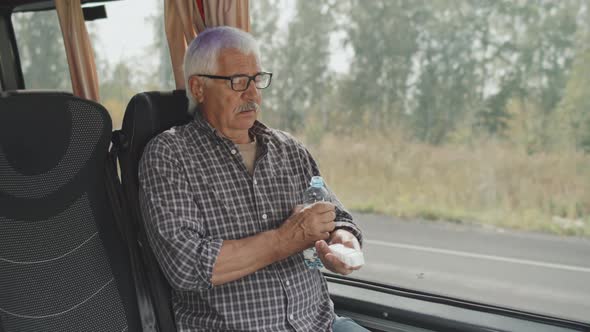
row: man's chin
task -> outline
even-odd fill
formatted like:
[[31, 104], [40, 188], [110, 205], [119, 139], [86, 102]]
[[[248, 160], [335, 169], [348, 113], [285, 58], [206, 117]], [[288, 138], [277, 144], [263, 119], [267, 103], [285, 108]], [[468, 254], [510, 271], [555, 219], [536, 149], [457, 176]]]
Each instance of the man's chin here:
[[252, 126], [257, 119], [258, 113], [258, 112], [253, 110], [251, 111], [244, 111], [237, 114], [236, 117], [239, 121], [243, 121], [248, 122], [250, 128]]
[[238, 121], [239, 125], [240, 128], [247, 129], [251, 128], [254, 124], [254, 123], [257, 119], [257, 112], [253, 111], [245, 111], [247, 112], [242, 112], [238, 114], [237, 114], [235, 119]]

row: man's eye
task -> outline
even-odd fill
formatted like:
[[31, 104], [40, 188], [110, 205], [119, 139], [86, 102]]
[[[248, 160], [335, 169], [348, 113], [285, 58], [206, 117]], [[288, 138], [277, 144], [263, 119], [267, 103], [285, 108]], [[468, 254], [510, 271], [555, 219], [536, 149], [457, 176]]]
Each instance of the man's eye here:
[[233, 78], [234, 85], [235, 84], [245, 84], [248, 80], [248, 78], [246, 77], [237, 77]]

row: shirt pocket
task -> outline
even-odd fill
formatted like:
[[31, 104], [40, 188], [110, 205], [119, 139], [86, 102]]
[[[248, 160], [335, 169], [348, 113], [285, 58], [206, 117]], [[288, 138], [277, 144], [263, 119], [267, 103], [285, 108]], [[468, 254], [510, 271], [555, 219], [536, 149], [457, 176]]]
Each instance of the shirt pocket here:
[[207, 235], [214, 238], [220, 238], [226, 240], [231, 240], [243, 238], [247, 236], [252, 232], [248, 226], [248, 218], [243, 212], [247, 205], [246, 198], [239, 194], [234, 186], [225, 182], [215, 181], [208, 181], [208, 185], [204, 186], [196, 196], [197, 203], [204, 217], [204, 224]]
[[306, 188], [302, 188], [299, 174], [297, 174], [297, 170], [290, 168], [286, 166], [278, 167], [274, 170], [272, 178], [273, 186], [272, 194], [273, 198], [273, 205], [277, 207], [283, 215], [282, 214], [283, 219], [289, 217], [293, 208], [297, 205], [302, 204], [303, 198], [303, 192]]

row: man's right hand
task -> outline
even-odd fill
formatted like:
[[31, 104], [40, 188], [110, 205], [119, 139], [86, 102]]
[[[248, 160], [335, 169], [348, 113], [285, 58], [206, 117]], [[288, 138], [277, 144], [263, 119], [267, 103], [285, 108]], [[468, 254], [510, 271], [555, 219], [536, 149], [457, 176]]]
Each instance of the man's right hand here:
[[281, 242], [287, 248], [293, 253], [298, 252], [313, 246], [316, 241], [328, 239], [335, 226], [334, 220], [336, 216], [335, 207], [332, 203], [326, 202], [318, 202], [304, 208], [300, 204], [294, 208], [292, 214], [277, 231]]

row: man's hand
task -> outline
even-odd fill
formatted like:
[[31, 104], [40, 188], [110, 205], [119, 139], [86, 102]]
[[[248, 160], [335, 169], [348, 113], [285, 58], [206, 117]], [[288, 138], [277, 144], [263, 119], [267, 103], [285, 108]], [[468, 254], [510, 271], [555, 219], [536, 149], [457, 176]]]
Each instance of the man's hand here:
[[335, 227], [335, 207], [332, 203], [326, 202], [317, 202], [310, 206], [304, 208], [300, 205], [295, 207], [292, 214], [278, 230], [280, 241], [285, 244], [291, 253], [299, 252], [313, 246], [319, 240], [325, 240], [329, 238], [331, 233]]
[[356, 237], [351, 233], [343, 229], [338, 229], [332, 233], [329, 240], [329, 244], [322, 240], [317, 241], [315, 245], [318, 254], [325, 268], [335, 273], [338, 273], [343, 275], [347, 275], [361, 268], [361, 266], [355, 267], [351, 267], [344, 263], [330, 251], [329, 245], [340, 243], [346, 247], [352, 248], [360, 251], [360, 245]]

